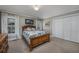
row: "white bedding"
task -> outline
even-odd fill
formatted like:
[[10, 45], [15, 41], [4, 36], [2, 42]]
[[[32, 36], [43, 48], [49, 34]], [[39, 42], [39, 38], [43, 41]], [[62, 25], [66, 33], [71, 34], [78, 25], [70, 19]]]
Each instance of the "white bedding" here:
[[23, 35], [26, 40], [30, 43], [30, 37], [34, 37], [42, 35], [46, 34], [45, 33], [45, 31], [23, 31]]

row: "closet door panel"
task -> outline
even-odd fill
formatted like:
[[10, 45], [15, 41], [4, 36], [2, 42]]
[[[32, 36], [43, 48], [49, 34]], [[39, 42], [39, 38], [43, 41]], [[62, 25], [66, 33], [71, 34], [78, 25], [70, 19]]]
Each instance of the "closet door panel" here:
[[67, 17], [63, 17], [60, 19], [55, 19], [54, 18], [52, 27], [53, 31], [53, 34], [55, 37], [62, 38], [65, 40], [67, 40], [75, 42], [79, 42], [79, 15], [75, 15]]
[[74, 16], [76, 17], [72, 18], [72, 29], [71, 32], [72, 30], [71, 35], [71, 40], [75, 42], [79, 42], [79, 16]]
[[74, 16], [72, 17], [64, 18], [64, 25], [63, 29], [64, 35], [64, 39], [67, 40], [75, 42], [79, 42], [79, 19], [78, 21], [79, 17], [78, 16]]
[[79, 43], [79, 18], [78, 16], [77, 25], [77, 40]]
[[71, 33], [70, 35], [71, 29], [71, 24], [69, 19], [67, 18], [62, 19], [64, 20], [63, 28], [64, 38], [66, 40], [70, 40], [70, 37]]
[[77, 39], [78, 35], [77, 37], [78, 34], [77, 31], [78, 33], [77, 28], [77, 20], [74, 16], [74, 19], [72, 16], [71, 27], [71, 41], [77, 42], [78, 37]]

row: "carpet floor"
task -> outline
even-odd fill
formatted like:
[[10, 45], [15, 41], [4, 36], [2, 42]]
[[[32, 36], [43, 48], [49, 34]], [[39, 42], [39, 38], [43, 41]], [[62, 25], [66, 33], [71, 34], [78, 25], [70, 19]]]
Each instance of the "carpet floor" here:
[[27, 45], [24, 41], [23, 39], [18, 39], [14, 41], [9, 41], [9, 48], [8, 53], [79, 53], [79, 43], [77, 43], [69, 41], [64, 40], [59, 38], [54, 37], [52, 38], [51, 38], [50, 42], [47, 42], [33, 49], [34, 50], [30, 52], [28, 47], [27, 46]]

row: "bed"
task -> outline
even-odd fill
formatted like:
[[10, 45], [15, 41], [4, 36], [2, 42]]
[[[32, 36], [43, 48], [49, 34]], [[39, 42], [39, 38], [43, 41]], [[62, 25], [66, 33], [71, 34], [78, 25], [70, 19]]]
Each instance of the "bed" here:
[[[27, 42], [28, 47], [29, 45], [29, 49], [31, 52], [33, 48], [37, 46], [46, 42], [50, 41], [50, 34], [45, 32], [46, 31], [39, 31], [34, 29], [37, 27], [33, 26], [26, 26], [26, 25], [22, 27], [22, 37], [25, 41], [26, 42]], [[29, 30], [26, 29], [29, 28]], [[31, 29], [31, 30], [30, 31], [30, 29]]]

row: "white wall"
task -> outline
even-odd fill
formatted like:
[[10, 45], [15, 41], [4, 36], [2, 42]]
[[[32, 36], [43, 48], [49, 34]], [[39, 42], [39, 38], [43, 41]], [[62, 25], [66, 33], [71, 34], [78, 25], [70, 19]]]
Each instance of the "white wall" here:
[[19, 27], [20, 29], [19, 22], [19, 16], [15, 16], [16, 20], [15, 27], [15, 33], [17, 34], [18, 38], [20, 38]]
[[22, 26], [26, 25], [25, 24], [25, 17], [21, 16], [19, 18], [19, 32], [21, 37], [22, 33]]
[[77, 42], [79, 42], [79, 14], [75, 14], [70, 16], [64, 17], [63, 16], [59, 18], [53, 18], [52, 21], [53, 19], [52, 24], [52, 32], [53, 36], [67, 40]]
[[50, 19], [44, 19], [43, 22], [43, 30], [45, 30], [49, 32], [50, 32], [50, 25], [48, 26], [44, 25], [48, 22], [50, 22]]
[[[45, 18], [43, 21], [43, 30], [44, 30], [50, 33], [51, 35], [52, 33], [52, 18]], [[48, 23], [49, 21], [49, 26], [44, 25], [47, 23]]]
[[59, 20], [53, 20], [52, 27], [53, 33], [52, 31], [53, 35], [51, 36], [60, 37], [58, 38], [63, 38], [63, 20], [61, 19], [57, 19]]
[[1, 24], [2, 28], [0, 29], [2, 29], [2, 33], [8, 33], [7, 30], [7, 18], [8, 14], [6, 13], [1, 13], [1, 22], [2, 26]]

